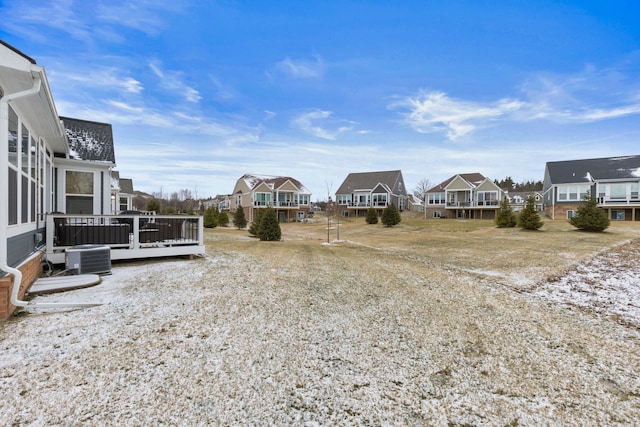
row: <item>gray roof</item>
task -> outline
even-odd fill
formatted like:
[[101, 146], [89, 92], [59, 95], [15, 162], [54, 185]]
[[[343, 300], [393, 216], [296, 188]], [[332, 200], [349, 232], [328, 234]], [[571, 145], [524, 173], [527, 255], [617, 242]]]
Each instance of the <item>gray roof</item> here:
[[459, 176], [466, 181], [476, 186], [483, 182], [487, 178], [479, 173], [464, 173], [462, 174], [457, 174], [452, 176], [446, 180], [428, 190], [426, 193], [441, 193], [445, 191], [446, 186], [458, 176]]
[[640, 155], [625, 156], [552, 162], [547, 162], [546, 166], [547, 174], [551, 184], [576, 183], [587, 183], [595, 180], [640, 179]]
[[401, 195], [407, 195], [402, 175], [401, 170], [393, 170], [391, 171], [365, 172], [361, 173], [350, 173], [345, 179], [335, 194], [350, 194], [357, 190], [372, 190], [379, 184], [384, 184], [391, 189], [392, 194]]
[[120, 186], [120, 190], [122, 193], [129, 194], [133, 194], [134, 191], [133, 186], [132, 179], [124, 178], [120, 178], [119, 180]]
[[60, 117], [64, 124], [66, 134], [69, 142], [70, 152], [70, 157], [88, 161], [99, 161], [115, 163], [115, 158], [112, 128], [110, 124], [83, 120], [64, 117]]

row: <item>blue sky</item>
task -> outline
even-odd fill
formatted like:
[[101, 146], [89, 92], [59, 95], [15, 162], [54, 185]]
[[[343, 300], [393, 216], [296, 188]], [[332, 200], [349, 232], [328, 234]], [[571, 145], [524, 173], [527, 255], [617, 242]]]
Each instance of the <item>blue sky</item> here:
[[307, 186], [319, 201], [335, 191], [349, 172], [401, 169], [409, 191], [423, 178], [435, 184], [457, 173], [479, 172], [493, 179], [542, 180], [546, 161], [640, 154], [640, 1], [627, 1], [293, 1], [184, 1], [2, 0], [0, 37], [45, 66], [60, 115], [113, 124], [117, 167], [123, 177], [133, 178], [135, 190], [168, 194], [187, 188], [200, 198], [232, 192], [236, 180], [245, 173], [294, 176]]

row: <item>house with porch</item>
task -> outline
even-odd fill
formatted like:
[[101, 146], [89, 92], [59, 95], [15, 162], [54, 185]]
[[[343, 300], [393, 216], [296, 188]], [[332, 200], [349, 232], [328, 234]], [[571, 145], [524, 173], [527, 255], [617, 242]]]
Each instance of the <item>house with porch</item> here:
[[112, 174], [115, 164], [111, 125], [58, 116], [44, 67], [12, 46], [0, 41], [0, 189], [0, 311], [0, 320], [9, 316], [17, 305], [28, 305], [22, 298], [29, 287], [41, 275], [43, 259], [54, 264], [64, 263], [66, 251], [73, 246], [96, 244], [110, 246], [112, 259], [141, 258], [204, 253], [202, 229], [202, 218], [165, 218], [174, 222], [170, 238], [160, 232], [167, 227], [160, 226], [161, 219], [151, 218], [146, 221], [156, 227], [142, 230], [137, 218], [131, 218], [131, 225], [115, 217], [111, 198]]
[[230, 198], [230, 209], [234, 212], [238, 209], [243, 209], [245, 217], [249, 222], [254, 221], [259, 210], [271, 207], [276, 211], [277, 217], [280, 222], [300, 221], [306, 218], [311, 208], [311, 192], [299, 181], [291, 177], [250, 174], [245, 174], [237, 180]]
[[596, 198], [598, 206], [606, 211], [610, 219], [616, 221], [640, 221], [640, 155], [549, 162], [546, 163], [543, 190], [544, 210], [551, 219], [568, 219], [572, 217], [583, 200], [587, 195]]
[[501, 201], [505, 196], [504, 191], [491, 180], [479, 173], [466, 173], [453, 176], [428, 190], [425, 194], [425, 218], [490, 219], [495, 219]]
[[366, 217], [368, 208], [374, 208], [380, 216], [385, 208], [393, 203], [399, 211], [407, 210], [407, 193], [401, 170], [392, 170], [390, 171], [382, 171], [355, 173], [350, 173], [341, 184], [335, 194], [336, 199], [335, 203], [339, 214], [346, 217]]

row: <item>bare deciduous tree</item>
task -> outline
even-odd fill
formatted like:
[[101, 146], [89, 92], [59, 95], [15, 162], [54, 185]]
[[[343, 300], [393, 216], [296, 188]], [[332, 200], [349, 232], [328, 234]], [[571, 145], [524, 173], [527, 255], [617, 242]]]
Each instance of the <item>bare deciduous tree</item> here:
[[428, 190], [433, 186], [428, 178], [423, 178], [422, 180], [418, 182], [414, 188], [413, 193], [414, 196], [423, 201], [424, 201], [425, 194], [427, 190]]

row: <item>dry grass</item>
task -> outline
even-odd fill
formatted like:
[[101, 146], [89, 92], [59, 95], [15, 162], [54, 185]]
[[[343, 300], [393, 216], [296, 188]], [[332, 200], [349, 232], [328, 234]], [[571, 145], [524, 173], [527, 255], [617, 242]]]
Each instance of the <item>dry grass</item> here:
[[547, 277], [558, 275], [603, 250], [640, 237], [640, 224], [615, 223], [606, 234], [577, 233], [564, 221], [546, 224], [539, 233], [495, 228], [491, 222], [409, 219], [392, 228], [365, 225], [364, 219], [340, 221], [340, 242], [334, 226], [327, 245], [326, 221], [320, 217], [309, 223], [283, 224], [284, 242], [260, 242], [239, 230], [219, 228], [206, 231], [207, 257], [203, 260], [122, 266], [131, 273], [106, 278], [104, 285], [112, 297], [111, 303], [95, 309], [22, 317], [1, 327], [0, 415], [18, 424], [33, 424], [306, 425], [608, 425], [636, 423], [640, 407], [640, 335], [637, 330], [580, 310], [571, 310], [528, 292]]

